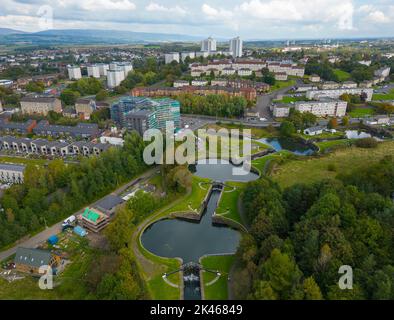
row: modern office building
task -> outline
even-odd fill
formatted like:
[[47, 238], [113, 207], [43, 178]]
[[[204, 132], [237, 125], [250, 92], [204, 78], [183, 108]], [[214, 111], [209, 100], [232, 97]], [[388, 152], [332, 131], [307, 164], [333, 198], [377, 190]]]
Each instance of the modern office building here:
[[216, 40], [211, 37], [209, 37], [201, 42], [201, 51], [204, 52], [216, 52], [217, 44], [216, 45]]
[[26, 96], [28, 97], [23, 97], [20, 101], [22, 113], [29, 114], [40, 114], [46, 116], [50, 110], [58, 113], [62, 113], [62, 107], [61, 102], [58, 98], [54, 97], [46, 97], [30, 96]]
[[88, 68], [87, 69], [88, 77], [99, 78], [100, 78], [100, 67], [97, 65], [91, 65], [86, 67]]
[[107, 84], [108, 88], [114, 88], [120, 85], [120, 84], [125, 78], [125, 74], [123, 69], [116, 67], [118, 68], [113, 69], [109, 69], [107, 72]]
[[241, 57], [242, 57], [243, 53], [242, 54], [243, 47], [243, 43], [239, 36], [235, 38], [231, 39], [229, 43], [230, 47], [229, 51], [232, 52], [234, 58]]
[[179, 64], [180, 54], [178, 52], [175, 52], [171, 53], [166, 53], [165, 56], [165, 64], [169, 64], [174, 61], [178, 62]]
[[131, 130], [135, 130], [142, 135], [148, 129], [153, 129], [165, 130], [167, 121], [173, 121], [175, 128], [180, 128], [180, 105], [178, 101], [166, 98], [162, 99], [153, 99], [142, 97], [128, 97], [130, 96], [122, 98], [111, 106], [111, 118], [122, 127]]
[[79, 66], [73, 66], [69, 65], [68, 67], [67, 65], [68, 75], [70, 80], [77, 80], [82, 78], [81, 70]]

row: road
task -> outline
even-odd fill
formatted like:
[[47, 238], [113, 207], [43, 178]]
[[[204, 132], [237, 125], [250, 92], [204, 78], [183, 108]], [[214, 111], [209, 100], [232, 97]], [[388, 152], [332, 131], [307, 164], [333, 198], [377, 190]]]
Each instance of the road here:
[[289, 86], [273, 92], [271, 93], [262, 95], [257, 98], [256, 108], [260, 115], [260, 118], [272, 119], [272, 116], [270, 111], [269, 108], [272, 102], [278, 95], [282, 95], [286, 93], [291, 89], [293, 88], [293, 86]]
[[[43, 242], [45, 242], [51, 235], [58, 234], [61, 230], [62, 225], [63, 221], [61, 221], [47, 228], [41, 232], [26, 240], [21, 241], [11, 248], [4, 251], [0, 252], [0, 262], [15, 254], [18, 247], [34, 248]], [[136, 178], [117, 189], [109, 194], [115, 195], [119, 195], [123, 193], [126, 189], [138, 182], [146, 180], [150, 178], [157, 170], [157, 168], [153, 168]], [[108, 195], [107, 195], [102, 198], [91, 204], [89, 206], [93, 207], [100, 201]], [[84, 208], [73, 214], [78, 215], [83, 213]]]

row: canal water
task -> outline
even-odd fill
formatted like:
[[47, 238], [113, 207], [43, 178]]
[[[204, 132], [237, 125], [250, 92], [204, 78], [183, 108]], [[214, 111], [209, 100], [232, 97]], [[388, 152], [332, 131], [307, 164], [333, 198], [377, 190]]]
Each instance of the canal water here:
[[[149, 226], [141, 236], [141, 240], [144, 247], [151, 252], [159, 256], [173, 258], [181, 258], [184, 264], [191, 263], [198, 263], [200, 258], [205, 255], [216, 254], [231, 254], [236, 252], [240, 239], [240, 232], [227, 226], [214, 224], [212, 218], [217, 207], [221, 191], [219, 190], [213, 190], [209, 198], [206, 208], [203, 213], [200, 221], [194, 221], [178, 219], [164, 219], [156, 222]], [[201, 160], [195, 165], [189, 167], [192, 173], [200, 177], [207, 178], [217, 182], [236, 181], [241, 181], [245, 182], [259, 179], [257, 174], [245, 171], [242, 166], [237, 167], [225, 160], [212, 160], [218, 164], [206, 163], [206, 160]], [[184, 298], [188, 300], [196, 300], [201, 299], [200, 281], [199, 272], [194, 269], [188, 269], [183, 273], [184, 281]], [[280, 139], [262, 139], [261, 142], [271, 145], [277, 151], [285, 149], [300, 155], [309, 155], [315, 151], [308, 146], [292, 141], [288, 141]], [[204, 186], [208, 188], [209, 184]]]
[[[178, 219], [166, 219], [158, 221], [147, 228], [141, 237], [142, 244], [149, 251], [159, 256], [174, 258], [177, 257], [182, 259], [184, 264], [191, 262], [198, 263], [200, 258], [205, 255], [214, 254], [230, 254], [236, 252], [240, 239], [240, 233], [234, 229], [223, 225], [214, 224], [212, 218], [217, 207], [221, 191], [213, 189], [200, 221], [193, 221]], [[220, 159], [220, 164], [204, 164], [201, 160], [192, 170], [197, 176], [209, 178], [215, 181], [249, 181], [258, 179], [259, 175], [249, 172], [241, 176], [234, 175], [232, 169], [236, 167], [226, 161]], [[184, 278], [184, 298], [188, 300], [197, 300], [201, 298], [199, 273], [194, 270], [189, 270], [183, 274]], [[208, 188], [208, 185], [203, 186]]]
[[266, 144], [270, 146], [276, 151], [286, 150], [291, 152], [297, 155], [303, 155], [301, 156], [311, 155], [316, 151], [311, 148], [311, 147], [305, 144], [298, 142], [293, 139], [281, 138], [263, 138], [256, 141]]

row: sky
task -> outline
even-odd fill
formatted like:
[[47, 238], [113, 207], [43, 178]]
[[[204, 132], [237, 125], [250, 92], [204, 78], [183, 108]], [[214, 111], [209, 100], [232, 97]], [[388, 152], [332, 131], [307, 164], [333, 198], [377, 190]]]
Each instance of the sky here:
[[0, 15], [0, 28], [9, 28], [31, 32], [49, 29], [104, 29], [143, 32], [187, 34], [192, 36], [227, 38], [239, 36], [246, 40], [257, 39], [343, 38], [358, 37], [394, 36], [394, 0], [229, 0], [91, 0], [1, 0]]

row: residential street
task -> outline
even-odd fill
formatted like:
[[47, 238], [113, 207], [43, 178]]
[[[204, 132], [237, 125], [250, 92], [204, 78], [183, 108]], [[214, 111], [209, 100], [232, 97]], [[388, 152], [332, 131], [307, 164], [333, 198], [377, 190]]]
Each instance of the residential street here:
[[[6, 259], [10, 256], [16, 253], [17, 248], [20, 247], [35, 248], [41, 243], [47, 240], [50, 236], [54, 234], [58, 234], [61, 230], [61, 228], [63, 221], [61, 221], [51, 226], [34, 236], [26, 240], [22, 241], [11, 248], [0, 253], [0, 262]], [[123, 193], [126, 189], [135, 184], [143, 180], [146, 180], [152, 176], [158, 168], [153, 168], [142, 175], [138, 177], [127, 183], [110, 194], [115, 195], [119, 195]], [[93, 207], [100, 201], [108, 195], [107, 195], [102, 198], [98, 200], [95, 203], [88, 205]], [[82, 213], [84, 208], [73, 214], [78, 215]]]

